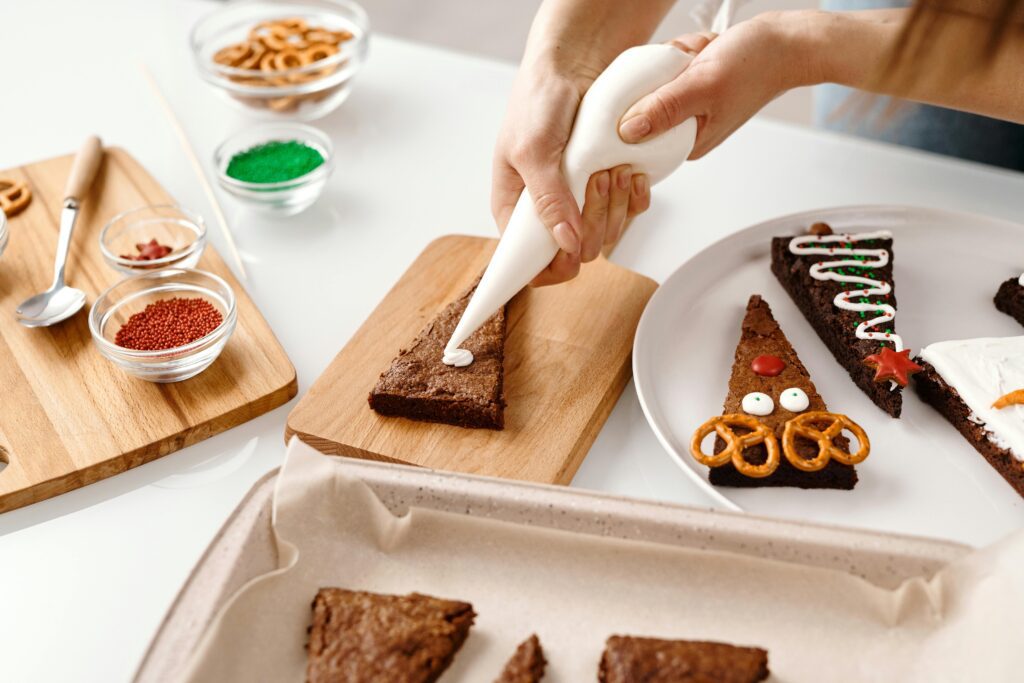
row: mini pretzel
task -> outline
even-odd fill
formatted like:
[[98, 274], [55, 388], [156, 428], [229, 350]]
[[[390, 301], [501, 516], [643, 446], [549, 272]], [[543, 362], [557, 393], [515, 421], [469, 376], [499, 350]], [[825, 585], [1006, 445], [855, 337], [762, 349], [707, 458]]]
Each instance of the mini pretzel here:
[[[741, 474], [754, 478], [762, 478], [771, 475], [779, 465], [780, 459], [777, 439], [771, 430], [753, 416], [742, 414], [726, 414], [712, 418], [699, 427], [692, 437], [690, 447], [691, 455], [699, 462], [709, 467], [718, 467], [730, 461]], [[702, 451], [702, 442], [713, 431], [727, 444], [723, 451], [709, 456]], [[767, 454], [766, 462], [758, 466], [748, 462], [743, 455], [745, 449], [765, 443]], [[739, 435], [731, 428], [738, 427], [750, 430], [748, 434]]]
[[333, 31], [326, 29], [312, 29], [305, 32], [304, 36], [307, 41], [312, 44], [317, 43], [324, 43], [336, 46], [342, 42], [352, 39], [354, 36], [351, 32], [342, 30], [337, 31]]
[[309, 63], [304, 56], [304, 53], [300, 53], [293, 49], [289, 48], [279, 52], [273, 57], [272, 64], [276, 70], [283, 71], [301, 67]]
[[235, 67], [242, 63], [252, 54], [253, 50], [250, 43], [240, 43], [220, 49], [213, 56], [213, 62], [223, 65]]
[[[831, 458], [843, 464], [852, 465], [860, 463], [867, 457], [870, 451], [870, 443], [866, 434], [860, 426], [844, 415], [831, 413], [824, 411], [813, 411], [801, 414], [785, 424], [782, 440], [782, 449], [786, 457], [793, 466], [803, 471], [812, 472], [820, 470], [826, 466]], [[852, 454], [834, 445], [833, 440], [845, 429], [853, 433], [857, 440], [859, 447], [857, 452]], [[819, 453], [813, 458], [809, 459], [801, 457], [796, 448], [797, 436], [817, 443]], [[831, 421], [828, 427], [822, 431], [813, 425]]]
[[31, 200], [32, 194], [27, 184], [19, 180], [0, 178], [0, 208], [9, 218], [22, 211], [28, 205]]
[[334, 45], [322, 43], [312, 45], [302, 52], [302, 56], [306, 64], [311, 63], [325, 59], [339, 52], [339, 48]]
[[267, 51], [265, 47], [261, 42], [255, 41], [250, 41], [244, 44], [249, 51], [246, 57], [234, 66], [241, 69], [255, 70], [259, 68], [260, 61]]

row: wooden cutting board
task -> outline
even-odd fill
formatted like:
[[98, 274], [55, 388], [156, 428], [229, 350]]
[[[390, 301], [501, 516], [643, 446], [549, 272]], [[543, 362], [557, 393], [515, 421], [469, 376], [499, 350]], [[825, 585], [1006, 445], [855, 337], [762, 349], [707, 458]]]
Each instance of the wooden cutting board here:
[[154, 384], [129, 376], [102, 357], [92, 341], [88, 327], [88, 309], [99, 293], [123, 277], [104, 262], [98, 244], [99, 233], [107, 221], [119, 212], [151, 204], [174, 204], [173, 198], [124, 150], [108, 148], [93, 186], [85, 198], [72, 241], [67, 270], [67, 283], [87, 292], [87, 308], [68, 321], [49, 328], [27, 329], [16, 322], [13, 311], [23, 299], [50, 286], [62, 193], [72, 159], [70, 155], [0, 172], [0, 176], [19, 178], [29, 182], [34, 198], [24, 211], [9, 219], [10, 243], [0, 259], [0, 388], [4, 394], [0, 411], [0, 461], [8, 463], [0, 472], [0, 513], [74, 489], [157, 458], [238, 425], [288, 401], [298, 391], [294, 369], [266, 321], [214, 249], [208, 246], [198, 267], [224, 277], [237, 295], [238, 327], [217, 361], [199, 376], [176, 384]]
[[631, 375], [631, 354], [634, 332], [645, 305], [657, 286], [652, 280], [600, 259], [583, 267], [581, 275], [567, 285], [525, 290], [509, 304], [505, 361], [506, 425], [504, 431], [478, 430], [379, 416], [368, 407], [367, 395], [399, 350], [407, 346], [433, 316], [469, 286], [489, 261], [497, 240], [451, 235], [434, 241], [426, 248], [297, 405], [288, 418], [286, 436], [295, 435], [322, 452], [464, 472], [549, 483], [569, 483]]

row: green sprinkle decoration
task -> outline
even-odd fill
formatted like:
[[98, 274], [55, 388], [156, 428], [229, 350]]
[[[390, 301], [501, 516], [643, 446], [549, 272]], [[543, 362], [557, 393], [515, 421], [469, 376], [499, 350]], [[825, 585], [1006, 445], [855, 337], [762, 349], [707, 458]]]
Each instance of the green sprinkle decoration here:
[[262, 184], [282, 182], [295, 179], [312, 171], [324, 163], [324, 157], [318, 150], [297, 140], [289, 141], [273, 141], [258, 145], [234, 155], [230, 160], [225, 172], [229, 177], [245, 182]]

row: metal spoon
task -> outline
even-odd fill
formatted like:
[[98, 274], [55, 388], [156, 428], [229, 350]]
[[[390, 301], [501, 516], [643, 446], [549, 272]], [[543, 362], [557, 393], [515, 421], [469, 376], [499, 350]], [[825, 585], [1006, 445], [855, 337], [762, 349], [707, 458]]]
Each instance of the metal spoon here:
[[16, 310], [17, 320], [26, 327], [41, 327], [53, 325], [70, 317], [79, 311], [85, 304], [85, 294], [80, 290], [67, 286], [64, 281], [64, 271], [71, 240], [81, 201], [89, 190], [103, 156], [102, 145], [98, 137], [90, 136], [84, 143], [75, 157], [65, 189], [65, 197], [61, 214], [59, 235], [54, 270], [54, 279], [49, 289], [26, 300]]

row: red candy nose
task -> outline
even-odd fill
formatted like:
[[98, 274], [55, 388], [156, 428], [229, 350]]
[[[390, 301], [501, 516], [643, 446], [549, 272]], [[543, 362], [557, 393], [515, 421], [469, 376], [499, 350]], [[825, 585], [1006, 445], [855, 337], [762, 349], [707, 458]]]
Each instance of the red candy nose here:
[[786, 363], [778, 357], [773, 355], [760, 355], [753, 359], [751, 365], [751, 369], [758, 375], [772, 377], [779, 375], [786, 366]]

